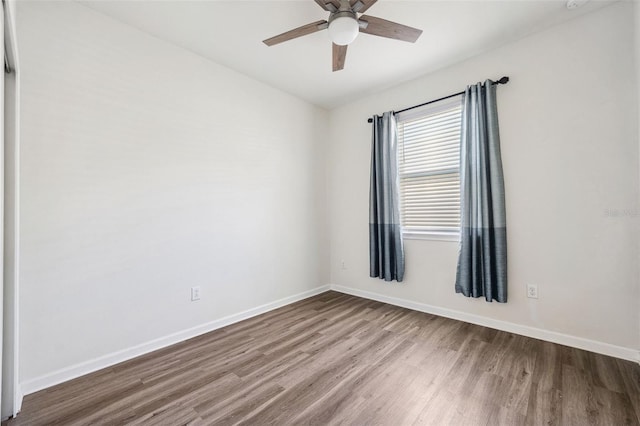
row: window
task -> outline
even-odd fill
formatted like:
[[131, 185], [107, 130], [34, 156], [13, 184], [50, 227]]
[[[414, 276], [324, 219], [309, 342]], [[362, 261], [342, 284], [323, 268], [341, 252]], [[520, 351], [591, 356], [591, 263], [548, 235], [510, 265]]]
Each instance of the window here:
[[398, 138], [398, 146], [401, 210], [401, 217], [404, 237], [415, 238], [458, 240], [460, 221], [460, 148], [462, 100], [462, 95], [397, 114]]

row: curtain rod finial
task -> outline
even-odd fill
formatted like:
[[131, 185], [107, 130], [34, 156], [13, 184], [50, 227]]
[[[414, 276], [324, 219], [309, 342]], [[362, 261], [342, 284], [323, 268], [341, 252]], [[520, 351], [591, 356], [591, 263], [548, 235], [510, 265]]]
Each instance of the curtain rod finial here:
[[498, 80], [497, 83], [501, 84], [505, 84], [509, 82], [509, 77], [505, 76], [504, 76]]

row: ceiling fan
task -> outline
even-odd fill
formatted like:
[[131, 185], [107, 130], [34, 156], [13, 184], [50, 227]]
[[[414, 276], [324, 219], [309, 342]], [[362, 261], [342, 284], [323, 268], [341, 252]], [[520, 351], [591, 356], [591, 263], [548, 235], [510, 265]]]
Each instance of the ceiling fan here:
[[359, 32], [394, 39], [410, 42], [415, 42], [421, 34], [421, 30], [383, 19], [366, 15], [357, 16], [370, 8], [378, 0], [314, 0], [318, 5], [330, 13], [328, 20], [317, 21], [291, 30], [262, 41], [268, 46], [271, 46], [328, 28], [329, 37], [333, 44], [333, 71], [343, 70], [344, 66], [348, 44], [354, 41]]

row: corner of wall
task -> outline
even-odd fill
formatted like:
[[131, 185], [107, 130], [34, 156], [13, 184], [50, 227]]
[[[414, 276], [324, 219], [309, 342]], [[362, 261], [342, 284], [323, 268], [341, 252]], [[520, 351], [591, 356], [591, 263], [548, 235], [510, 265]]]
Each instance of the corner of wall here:
[[331, 250], [330, 243], [330, 235], [331, 225], [330, 220], [329, 187], [329, 156], [330, 140], [331, 136], [329, 132], [330, 126], [329, 124], [330, 112], [317, 106], [316, 111], [315, 134], [315, 150], [314, 154], [316, 158], [315, 189], [316, 187], [315, 204], [319, 219], [317, 230], [317, 236], [319, 263], [320, 270], [318, 276], [321, 284], [327, 284], [331, 281], [330, 270], [330, 254]]

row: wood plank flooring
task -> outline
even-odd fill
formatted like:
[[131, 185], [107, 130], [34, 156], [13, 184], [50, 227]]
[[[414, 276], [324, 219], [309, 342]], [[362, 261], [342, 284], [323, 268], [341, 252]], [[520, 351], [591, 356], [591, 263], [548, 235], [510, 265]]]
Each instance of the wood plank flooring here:
[[639, 364], [329, 291], [285, 307], [25, 397], [22, 412], [8, 425], [86, 425], [90, 424], [171, 425], [319, 425], [336, 424], [373, 425], [640, 425], [640, 368]]

